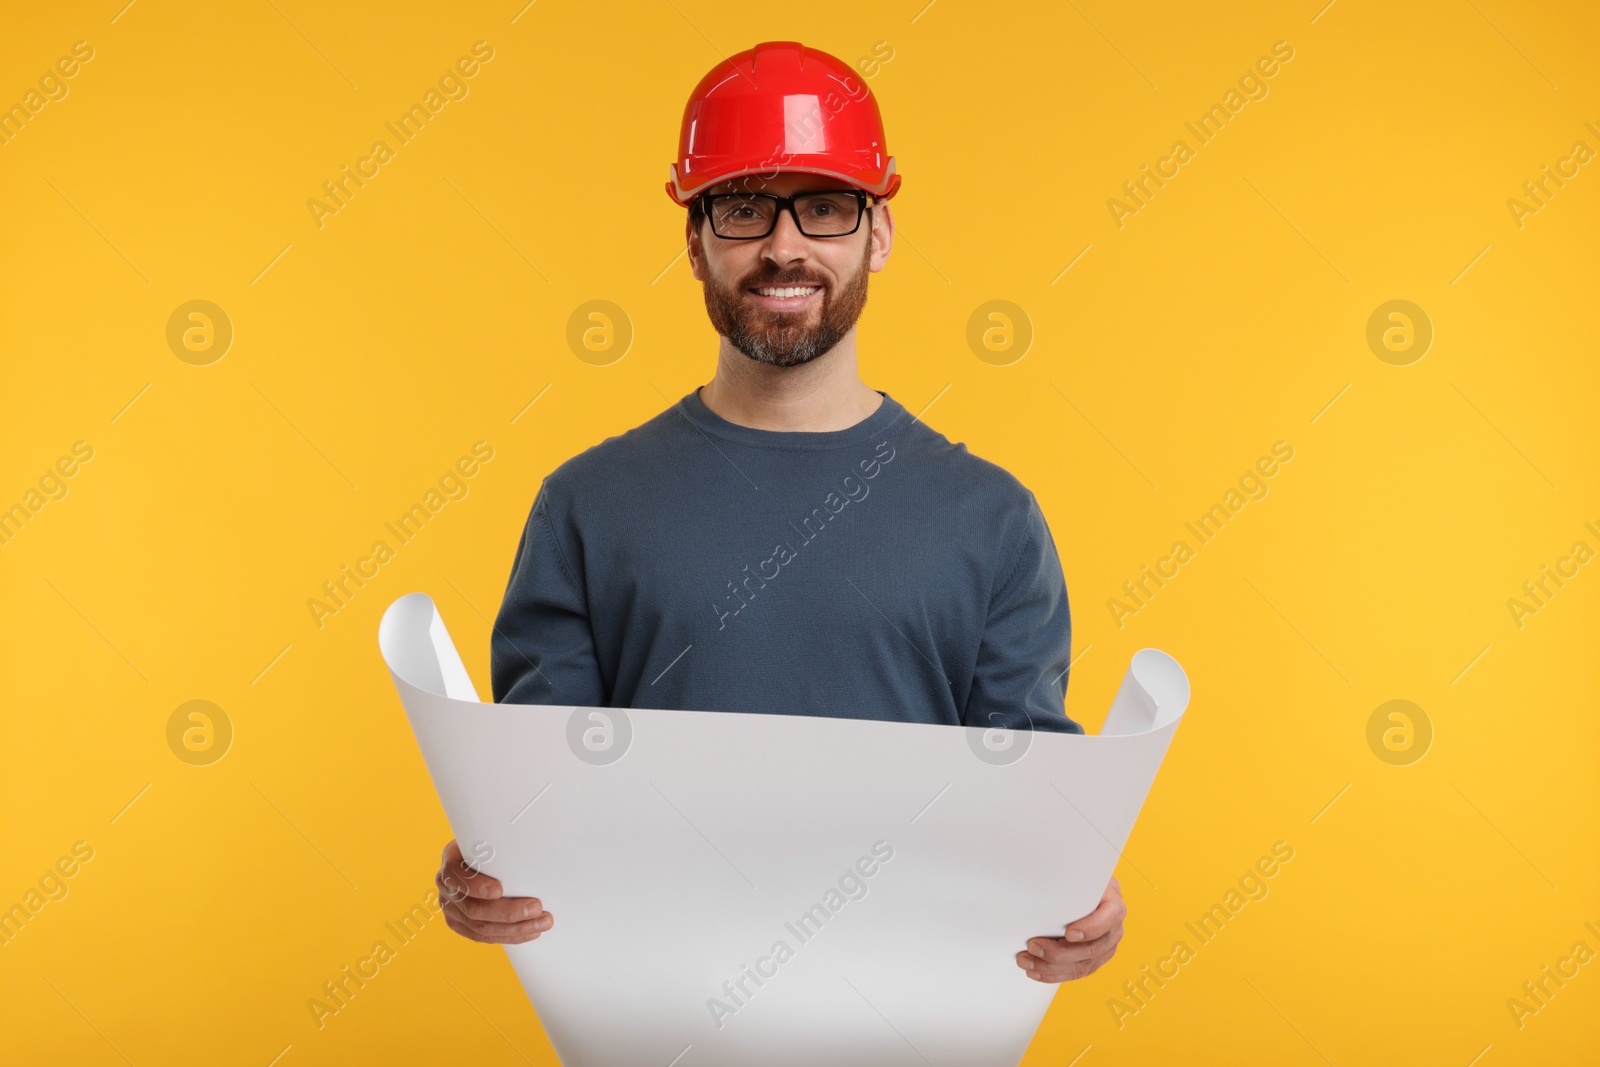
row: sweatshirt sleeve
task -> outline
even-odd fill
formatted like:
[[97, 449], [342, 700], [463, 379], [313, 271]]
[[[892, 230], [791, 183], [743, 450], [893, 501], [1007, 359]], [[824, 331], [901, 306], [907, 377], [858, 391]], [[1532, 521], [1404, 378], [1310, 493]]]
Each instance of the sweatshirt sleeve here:
[[608, 707], [609, 695], [597, 659], [585, 592], [557, 536], [558, 525], [550, 515], [555, 496], [547, 479], [540, 487], [517, 550], [507, 588], [491, 637], [491, 678], [495, 703], [552, 704]]
[[973, 684], [964, 713], [964, 725], [988, 728], [1029, 729], [1083, 734], [1083, 727], [1064, 715], [1064, 702], [1071, 652], [1071, 621], [1065, 581], [1056, 547], [1036, 500], [1030, 492], [1023, 544], [991, 595]]

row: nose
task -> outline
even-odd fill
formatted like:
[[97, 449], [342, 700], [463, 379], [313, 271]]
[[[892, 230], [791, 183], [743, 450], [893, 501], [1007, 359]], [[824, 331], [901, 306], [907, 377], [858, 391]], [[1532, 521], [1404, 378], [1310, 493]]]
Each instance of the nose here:
[[791, 264], [806, 259], [810, 254], [809, 239], [800, 232], [791, 213], [787, 209], [779, 212], [773, 231], [768, 237], [764, 249], [765, 257], [781, 265]]

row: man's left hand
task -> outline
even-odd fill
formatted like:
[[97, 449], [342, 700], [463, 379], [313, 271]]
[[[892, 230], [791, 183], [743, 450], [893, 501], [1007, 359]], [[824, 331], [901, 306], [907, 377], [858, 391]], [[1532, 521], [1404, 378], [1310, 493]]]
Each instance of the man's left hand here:
[[1016, 961], [1029, 977], [1044, 983], [1055, 983], [1082, 978], [1094, 972], [1113, 956], [1123, 935], [1123, 920], [1127, 912], [1117, 879], [1113, 877], [1096, 909], [1088, 915], [1066, 926], [1064, 938], [1035, 937], [1029, 940], [1027, 950], [1017, 954]]

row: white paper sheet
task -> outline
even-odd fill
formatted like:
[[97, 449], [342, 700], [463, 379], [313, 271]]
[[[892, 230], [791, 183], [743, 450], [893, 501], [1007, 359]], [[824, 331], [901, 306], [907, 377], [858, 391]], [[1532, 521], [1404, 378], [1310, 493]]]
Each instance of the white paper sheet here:
[[875, 1067], [1015, 1067], [1059, 988], [1028, 979], [1013, 961], [1030, 936], [1052, 936], [1096, 907], [1188, 702], [1189, 682], [1175, 659], [1153, 648], [1135, 654], [1100, 735], [1028, 734], [931, 725], [765, 714], [482, 704], [431, 599], [417, 592], [396, 600], [382, 619], [379, 644], [463, 853], [515, 896], [538, 896], [556, 920], [551, 932], [506, 950], [563, 1064], [569, 1067], [770, 1067], [871, 1064]]

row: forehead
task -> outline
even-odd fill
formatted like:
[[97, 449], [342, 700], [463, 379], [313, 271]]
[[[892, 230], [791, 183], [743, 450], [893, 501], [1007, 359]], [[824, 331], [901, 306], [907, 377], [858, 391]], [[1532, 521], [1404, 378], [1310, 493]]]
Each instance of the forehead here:
[[807, 191], [850, 189], [855, 187], [850, 183], [833, 176], [794, 171], [780, 171], [776, 173], [767, 172], [735, 178], [712, 186], [707, 192], [714, 193], [740, 192], [745, 193], [762, 192], [785, 196]]

